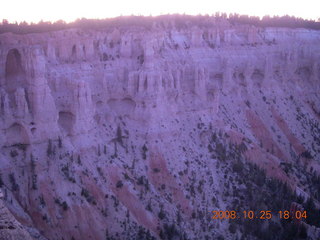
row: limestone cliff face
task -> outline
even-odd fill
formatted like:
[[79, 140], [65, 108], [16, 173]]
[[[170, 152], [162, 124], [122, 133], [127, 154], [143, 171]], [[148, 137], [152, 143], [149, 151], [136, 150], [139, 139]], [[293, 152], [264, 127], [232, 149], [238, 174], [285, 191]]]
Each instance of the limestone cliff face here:
[[[199, 103], [204, 108], [208, 107], [215, 111], [219, 102], [219, 89], [231, 94], [247, 94], [262, 88], [268, 91], [282, 87], [315, 92], [319, 91], [319, 32], [302, 29], [258, 29], [254, 27], [221, 27], [217, 24], [209, 28], [175, 29], [168, 30], [158, 27], [147, 30], [132, 28], [109, 29], [98, 31], [85, 31], [74, 29], [51, 33], [22, 35], [2, 34], [1, 39], [1, 108], [3, 127], [9, 145], [13, 145], [10, 135], [15, 131], [21, 132], [25, 139], [19, 139], [24, 143], [30, 143], [56, 137], [63, 132], [67, 135], [75, 135], [89, 130], [93, 127], [94, 115], [100, 113], [96, 107], [100, 105], [111, 107], [111, 112], [127, 114], [136, 119], [142, 113], [148, 113], [166, 108], [168, 104], [177, 111], [182, 111], [186, 108], [199, 108]], [[195, 99], [187, 106], [183, 103], [184, 98]], [[141, 110], [143, 101], [148, 110]], [[162, 104], [155, 104], [159, 98]]]
[[[187, 28], [169, 27], [155, 24], [152, 28], [136, 27], [123, 27], [94, 30], [73, 29], [39, 34], [16, 35], [8, 33], [0, 35], [0, 172], [2, 187], [13, 193], [12, 198], [17, 200], [20, 210], [12, 210], [16, 216], [24, 212], [27, 216], [20, 219], [25, 225], [35, 227], [50, 239], [105, 239], [105, 235], [127, 240], [138, 224], [149, 231], [150, 236], [159, 237], [164, 219], [156, 214], [164, 208], [167, 213], [166, 220], [170, 223], [173, 214], [179, 210], [186, 223], [179, 227], [192, 238], [198, 235], [201, 228], [198, 222], [191, 220], [194, 212], [213, 208], [206, 200], [214, 195], [221, 206], [226, 206], [219, 181], [223, 178], [209, 160], [218, 161], [207, 149], [213, 131], [221, 131], [230, 137], [231, 142], [240, 144], [242, 139], [249, 139], [245, 158], [265, 169], [268, 175], [287, 182], [293, 190], [309, 197], [311, 189], [301, 189], [301, 184], [294, 173], [285, 172], [281, 167], [293, 161], [292, 154], [299, 157], [300, 165], [319, 174], [319, 153], [318, 134], [320, 78], [320, 32], [306, 29], [259, 28], [251, 26], [234, 26], [217, 22], [206, 27], [194, 26]], [[189, 195], [190, 181], [198, 178], [206, 192], [202, 205], [199, 196]], [[223, 232], [227, 223], [213, 223], [216, 235]], [[213, 185], [208, 185], [208, 179], [202, 179], [207, 170], [216, 181]], [[312, 158], [303, 158], [308, 151]], [[145, 210], [145, 204], [154, 210]], [[205, 168], [196, 167], [196, 162]], [[159, 171], [160, 177], [153, 177]], [[203, 232], [210, 231], [210, 226]]]

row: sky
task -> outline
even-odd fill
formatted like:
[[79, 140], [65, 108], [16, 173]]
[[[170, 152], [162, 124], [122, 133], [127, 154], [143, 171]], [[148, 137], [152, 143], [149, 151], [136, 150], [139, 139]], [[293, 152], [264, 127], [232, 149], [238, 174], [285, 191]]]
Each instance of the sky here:
[[86, 0], [0, 0], [0, 20], [5, 19], [11, 22], [17, 21], [18, 23], [23, 21], [36, 23], [40, 21], [52, 21], [63, 20], [67, 22], [73, 21], [79, 18], [106, 18], [119, 16], [136, 15], [157, 15], [178, 13], [195, 15], [200, 14], [211, 14], [217, 12], [246, 14], [254, 16], [275, 15], [281, 16], [286, 14], [293, 16], [316, 20], [320, 18], [320, 0], [262, 0], [188, 0], [157, 0], [159, 1], [151, 0]]

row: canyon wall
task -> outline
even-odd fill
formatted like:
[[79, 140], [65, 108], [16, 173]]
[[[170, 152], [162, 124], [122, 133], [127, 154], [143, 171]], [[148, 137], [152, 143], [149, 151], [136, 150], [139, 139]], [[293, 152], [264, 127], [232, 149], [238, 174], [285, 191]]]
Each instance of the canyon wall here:
[[[228, 206], [223, 185], [223, 172], [216, 166], [223, 157], [217, 153], [213, 157], [211, 150], [213, 136], [218, 132], [230, 139], [222, 144], [246, 144], [246, 151], [241, 161], [253, 163], [264, 169], [268, 177], [286, 182], [294, 192], [307, 198], [311, 196], [312, 186], [306, 187], [299, 174], [319, 173], [319, 133], [320, 31], [304, 29], [265, 28], [214, 21], [206, 27], [193, 24], [189, 27], [180, 27], [173, 22], [156, 23], [150, 28], [142, 26], [131, 27], [121, 26], [96, 30], [70, 29], [54, 32], [20, 35], [8, 33], [0, 34], [0, 166], [1, 186], [5, 192], [5, 203], [15, 217], [35, 239], [133, 239], [133, 234], [141, 235], [139, 239], [170, 238], [164, 235], [177, 213], [183, 220], [177, 232], [193, 240], [201, 233], [201, 237], [222, 235], [229, 239], [234, 235], [224, 234], [230, 223], [209, 220], [206, 211], [214, 210], [216, 202], [222, 208]], [[203, 190], [196, 195], [188, 193], [194, 180]], [[284, 171], [287, 164], [296, 165], [293, 172]], [[230, 162], [236, 159], [226, 155]], [[212, 148], [218, 150], [218, 142]], [[300, 166], [305, 172], [299, 173]], [[210, 202], [215, 197], [215, 203]]]

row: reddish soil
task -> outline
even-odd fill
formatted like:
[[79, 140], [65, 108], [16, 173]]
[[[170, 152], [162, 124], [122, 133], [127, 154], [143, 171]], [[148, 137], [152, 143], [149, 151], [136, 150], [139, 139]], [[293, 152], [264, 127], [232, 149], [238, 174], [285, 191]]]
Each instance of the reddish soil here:
[[138, 223], [144, 226], [149, 229], [155, 233], [157, 232], [157, 226], [158, 224], [157, 219], [146, 210], [145, 207], [138, 198], [137, 196], [130, 191], [129, 187], [125, 181], [122, 181], [123, 185], [122, 187], [116, 187], [117, 183], [122, 180], [120, 176], [121, 176], [121, 169], [115, 166], [110, 166], [108, 169], [108, 177], [111, 189], [116, 196], [123, 205], [127, 207], [129, 211], [133, 214]]
[[154, 185], [156, 189], [160, 189], [163, 184], [165, 185], [165, 190], [159, 190], [161, 194], [168, 193], [173, 196], [173, 200], [177, 206], [181, 206], [182, 212], [188, 215], [191, 215], [192, 211], [190, 202], [185, 196], [181, 188], [169, 171], [165, 160], [163, 156], [156, 149], [150, 153], [149, 164], [148, 177], [153, 185]]
[[256, 138], [262, 143], [264, 149], [265, 149], [275, 156], [279, 158], [281, 160], [288, 161], [288, 158], [285, 156], [276, 143], [273, 139], [272, 136], [263, 122], [254, 112], [250, 110], [246, 110], [246, 117]]
[[276, 120], [277, 124], [287, 138], [288, 140], [292, 145], [292, 146], [297, 154], [299, 155], [306, 150], [304, 147], [292, 132], [289, 128], [288, 125], [282, 117], [278, 113], [273, 106], [272, 106], [271, 110], [273, 115]]

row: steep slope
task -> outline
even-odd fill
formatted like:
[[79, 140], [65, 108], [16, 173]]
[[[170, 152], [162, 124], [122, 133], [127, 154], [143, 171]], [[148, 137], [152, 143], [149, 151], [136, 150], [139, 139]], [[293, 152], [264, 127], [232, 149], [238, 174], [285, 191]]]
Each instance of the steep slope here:
[[[0, 104], [0, 147], [0, 186], [8, 192], [5, 203], [18, 220], [29, 228], [35, 228], [48, 239], [267, 239], [291, 239], [308, 236], [314, 240], [319, 236], [320, 166], [319, 90], [320, 70], [320, 32], [306, 29], [260, 28], [244, 25], [235, 25], [213, 18], [210, 23], [200, 24], [189, 22], [182, 26], [175, 22], [154, 23], [151, 28], [144, 26], [123, 26], [92, 30], [73, 29], [39, 34], [16, 35], [8, 33], [0, 35]], [[258, 214], [261, 210], [271, 211], [274, 217], [269, 220], [253, 219], [212, 219], [214, 211], [238, 210], [239, 216], [244, 211], [254, 210]], [[307, 211], [308, 218], [299, 223], [279, 218], [279, 211], [290, 210], [292, 204], [297, 204]]]
[[2, 199], [3, 198], [3, 194], [4, 193], [0, 192], [0, 239], [7, 240], [32, 240], [31, 236], [29, 234], [23, 227], [14, 217], [11, 213], [5, 206]]

